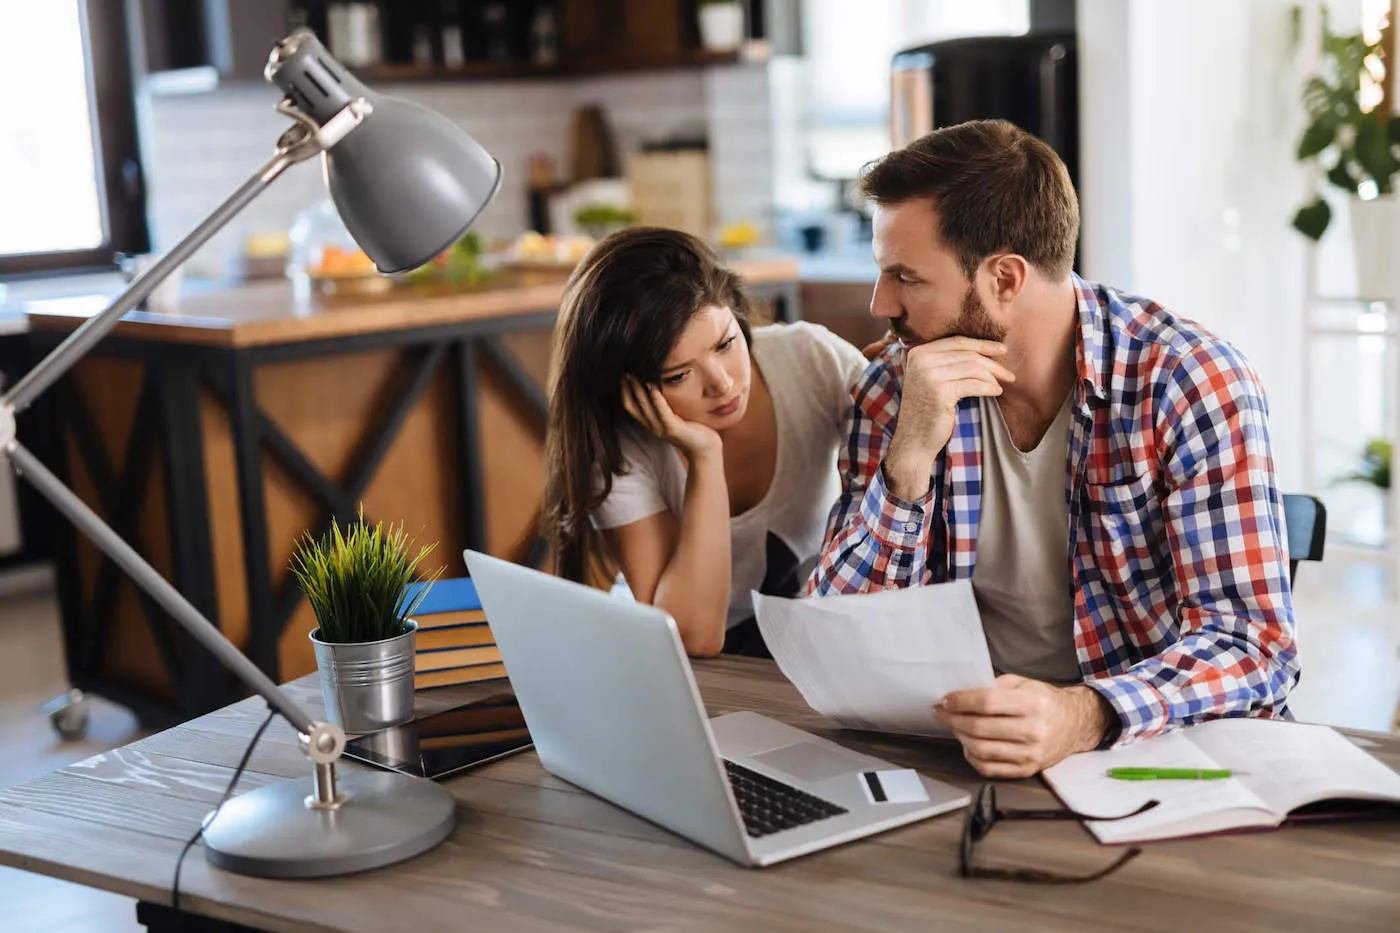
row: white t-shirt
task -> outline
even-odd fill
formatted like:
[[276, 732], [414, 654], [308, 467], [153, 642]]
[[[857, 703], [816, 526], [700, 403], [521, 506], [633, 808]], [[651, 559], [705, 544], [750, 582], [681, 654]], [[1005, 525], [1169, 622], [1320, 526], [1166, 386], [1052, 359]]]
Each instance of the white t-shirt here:
[[1072, 393], [1036, 447], [1025, 453], [1014, 445], [997, 398], [979, 398], [982, 420], [982, 483], [981, 510], [972, 583], [994, 669], [1052, 683], [1079, 683], [1082, 679], [1075, 648], [1075, 621], [1069, 545], [1069, 519], [1065, 491]]
[[[765, 379], [773, 399], [777, 434], [776, 471], [766, 495], [755, 506], [731, 519], [731, 597], [726, 626], [732, 626], [753, 615], [751, 590], [760, 590], [778, 595], [798, 596], [819, 554], [829, 513], [840, 493], [836, 464], [838, 446], [844, 442], [845, 423], [851, 401], [850, 389], [867, 364], [858, 349], [819, 325], [800, 322], [754, 329], [751, 356]], [[621, 438], [624, 473], [614, 476], [610, 495], [591, 515], [599, 530], [623, 526], [664, 510], [681, 520], [687, 471], [685, 461], [673, 445], [639, 431], [627, 431]]]

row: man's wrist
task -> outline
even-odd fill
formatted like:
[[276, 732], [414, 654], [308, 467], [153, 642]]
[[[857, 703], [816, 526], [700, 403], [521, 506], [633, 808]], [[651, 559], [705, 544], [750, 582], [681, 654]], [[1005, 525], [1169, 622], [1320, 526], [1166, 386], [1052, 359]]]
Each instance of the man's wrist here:
[[1106, 699], [1097, 691], [1086, 686], [1078, 686], [1067, 688], [1067, 693], [1072, 696], [1075, 710], [1076, 736], [1074, 751], [1089, 751], [1099, 748], [1115, 721], [1116, 713]]
[[898, 498], [907, 501], [918, 501], [928, 494], [931, 483], [932, 468], [937, 455], [917, 450], [910, 451], [900, 444], [897, 438], [892, 442], [884, 461], [887, 484], [890, 492]]

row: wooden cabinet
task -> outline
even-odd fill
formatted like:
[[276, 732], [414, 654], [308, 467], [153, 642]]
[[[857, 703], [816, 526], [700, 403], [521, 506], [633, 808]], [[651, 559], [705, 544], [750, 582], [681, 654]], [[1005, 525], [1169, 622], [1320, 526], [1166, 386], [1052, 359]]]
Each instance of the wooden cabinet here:
[[213, 68], [223, 80], [260, 79], [272, 47], [290, 30], [290, 0], [139, 0], [139, 8], [145, 71], [150, 74], [199, 67]]
[[698, 47], [695, 3], [684, 0], [563, 0], [562, 30], [564, 62], [571, 70], [588, 72], [651, 67], [675, 67], [694, 61]]

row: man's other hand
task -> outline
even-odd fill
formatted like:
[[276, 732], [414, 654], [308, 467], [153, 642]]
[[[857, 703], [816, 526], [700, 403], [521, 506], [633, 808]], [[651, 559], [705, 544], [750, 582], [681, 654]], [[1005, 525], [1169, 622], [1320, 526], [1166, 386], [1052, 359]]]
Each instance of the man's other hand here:
[[958, 691], [948, 694], [933, 710], [935, 718], [950, 727], [963, 747], [965, 757], [982, 775], [992, 778], [1021, 778], [1035, 775], [1073, 753], [1092, 750], [1100, 744], [1110, 724], [1112, 711], [1101, 695], [1085, 686], [1059, 687], [1014, 675], [1001, 675], [992, 688]]

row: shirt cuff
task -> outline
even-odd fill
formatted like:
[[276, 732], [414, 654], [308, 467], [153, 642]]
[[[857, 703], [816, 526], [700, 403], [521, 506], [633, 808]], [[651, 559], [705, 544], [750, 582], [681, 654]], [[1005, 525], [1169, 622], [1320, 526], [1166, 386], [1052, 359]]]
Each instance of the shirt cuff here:
[[1136, 676], [1127, 674], [1085, 681], [1084, 685], [1094, 690], [1104, 698], [1117, 716], [1116, 722], [1111, 722], [1103, 740], [1099, 745], [1100, 749], [1122, 745], [1157, 734], [1165, 730], [1169, 724], [1168, 705], [1164, 697], [1152, 686]]
[[883, 464], [875, 474], [864, 495], [861, 506], [862, 519], [872, 534], [884, 547], [897, 551], [913, 551], [926, 547], [932, 524], [931, 517], [936, 497], [932, 485], [923, 498], [913, 501], [903, 500], [893, 495], [888, 489]]

